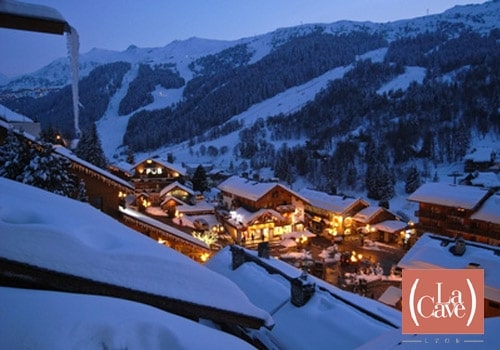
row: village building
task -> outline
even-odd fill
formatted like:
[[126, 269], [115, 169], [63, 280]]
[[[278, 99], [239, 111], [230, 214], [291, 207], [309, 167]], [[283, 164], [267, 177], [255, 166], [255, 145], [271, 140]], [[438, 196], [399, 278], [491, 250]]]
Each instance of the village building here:
[[494, 245], [500, 244], [500, 204], [498, 204], [498, 195], [494, 195], [493, 190], [479, 187], [436, 183], [428, 183], [423, 185], [408, 197], [409, 201], [417, 202], [419, 206], [416, 216], [418, 217], [417, 230], [421, 232], [432, 232], [452, 237], [460, 236], [466, 239]]
[[331, 195], [319, 191], [308, 189], [303, 189], [298, 193], [309, 201], [305, 206], [305, 213], [306, 225], [309, 230], [317, 234], [324, 234], [329, 237], [348, 235], [355, 233], [355, 223], [352, 217], [359, 211], [370, 206], [367, 202], [359, 198], [353, 198], [345, 196]]
[[480, 172], [476, 171], [469, 174], [460, 180], [459, 184], [464, 185], [474, 186], [488, 188], [496, 190], [500, 190], [500, 174], [491, 171], [489, 172]]
[[229, 210], [229, 214], [225, 216], [225, 227], [237, 242], [248, 241], [252, 238], [269, 241], [278, 240], [282, 234], [297, 231], [304, 231], [305, 204], [309, 201], [293, 191], [278, 183], [272, 182], [259, 182], [236, 176], [232, 176], [218, 186], [221, 193], [222, 206]]
[[492, 243], [496, 242], [496, 245], [500, 245], [500, 193], [495, 193], [488, 198], [483, 204], [471, 217], [471, 228], [473, 232], [477, 232], [481, 234], [485, 232], [488, 233], [489, 239]]
[[461, 240], [464, 244], [462, 254], [456, 254], [452, 248], [456, 245], [456, 240], [444, 236], [436, 235], [429, 233], [424, 233], [399, 262], [398, 267], [404, 269], [456, 269], [479, 268], [484, 270], [484, 317], [493, 317], [500, 316], [500, 271], [498, 267], [500, 263], [500, 248], [497, 246], [493, 246], [465, 240]]
[[213, 232], [217, 234], [222, 234], [224, 230], [217, 217], [215, 207], [213, 204], [207, 202], [202, 194], [188, 187], [177, 182], [175, 182], [163, 188], [160, 192], [160, 208], [168, 217], [172, 219], [174, 223], [180, 226], [192, 228], [193, 231], [204, 232]]
[[498, 159], [496, 150], [491, 148], [484, 147], [482, 148], [474, 149], [472, 153], [467, 154], [464, 158], [465, 163], [464, 168], [464, 172], [470, 173], [476, 171], [482, 171], [480, 172], [490, 171], [495, 168], [497, 169], [500, 164], [500, 159]]
[[[119, 215], [119, 206], [124, 206], [127, 195], [133, 193], [134, 189], [132, 185], [126, 181], [74, 155], [72, 151], [60, 145], [54, 145], [53, 148], [56, 155], [66, 158], [70, 164], [70, 171], [75, 175], [78, 183], [82, 183], [85, 187], [85, 190], [89, 203], [96, 208], [111, 216], [116, 217]], [[4, 143], [8, 130], [12, 131], [21, 138], [21, 140], [31, 145], [37, 145], [39, 142], [35, 136], [24, 130], [19, 129], [10, 123], [0, 120], [0, 143]]]
[[405, 241], [407, 243], [416, 239], [416, 234], [412, 222], [406, 222], [397, 215], [389, 210], [385, 208], [377, 206], [369, 206], [356, 213], [353, 217], [354, 222], [361, 240], [366, 239], [388, 243], [400, 243]]
[[172, 218], [176, 216], [176, 208], [185, 204], [194, 204], [196, 200], [197, 193], [193, 190], [177, 181], [175, 181], [161, 189], [159, 196], [160, 207], [166, 212], [168, 216]]
[[176, 181], [181, 183], [185, 181], [186, 175], [185, 170], [171, 163], [164, 162], [156, 158], [147, 158], [132, 166], [133, 175], [130, 180], [132, 183], [137, 193], [145, 192], [150, 195], [152, 205], [156, 206], [160, 204], [160, 191], [166, 186]]
[[70, 161], [70, 170], [75, 174], [78, 179], [84, 183], [88, 201], [91, 205], [109, 215], [115, 217], [119, 216], [119, 207], [125, 207], [126, 197], [134, 192], [133, 186], [128, 182], [88, 162], [83, 160], [75, 155], [68, 149], [61, 146], [55, 146], [54, 149], [56, 153], [66, 158]]
[[289, 221], [277, 211], [272, 209], [261, 209], [255, 212], [249, 211], [242, 207], [231, 211], [229, 217], [225, 218], [224, 223], [224, 227], [234, 240], [243, 244], [251, 244], [256, 242], [269, 241], [275, 241], [281, 238], [284, 234], [292, 232], [292, 227]]

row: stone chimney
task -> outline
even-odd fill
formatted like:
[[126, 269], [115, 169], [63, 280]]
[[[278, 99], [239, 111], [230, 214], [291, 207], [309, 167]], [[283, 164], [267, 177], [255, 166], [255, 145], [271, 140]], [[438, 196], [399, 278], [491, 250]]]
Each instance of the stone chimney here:
[[454, 255], [461, 256], [465, 253], [466, 247], [465, 241], [461, 237], [457, 236], [455, 239], [455, 245], [449, 248], [449, 251]]
[[232, 255], [232, 270], [234, 270], [246, 262], [246, 260], [245, 251], [240, 247], [232, 245], [230, 248]]
[[291, 281], [291, 300], [292, 304], [298, 307], [304, 306], [309, 300], [313, 295], [315, 291], [315, 283], [308, 280], [308, 276], [306, 272], [303, 272], [301, 276], [292, 280]]
[[262, 242], [258, 244], [258, 256], [262, 258], [269, 259], [270, 256], [269, 251], [269, 242]]

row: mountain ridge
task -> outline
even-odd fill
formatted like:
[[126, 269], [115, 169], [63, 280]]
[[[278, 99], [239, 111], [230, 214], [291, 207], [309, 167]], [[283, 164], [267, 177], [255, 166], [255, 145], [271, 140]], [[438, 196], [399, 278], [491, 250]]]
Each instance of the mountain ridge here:
[[[179, 48], [186, 47], [191, 49], [198, 48], [195, 52], [187, 50], [186, 54], [196, 57], [203, 55], [209, 55], [221, 51], [230, 46], [240, 44], [255, 44], [260, 41], [266, 41], [269, 37], [274, 44], [287, 40], [292, 36], [302, 36], [309, 33], [317, 27], [322, 27], [327, 32], [335, 34], [356, 30], [368, 30], [391, 33], [387, 38], [392, 41], [399, 35], [417, 34], [422, 31], [437, 27], [438, 23], [444, 21], [461, 23], [483, 33], [495, 28], [494, 21], [487, 19], [498, 18], [499, 7], [498, 0], [493, 0], [483, 4], [457, 5], [442, 13], [389, 22], [380, 23], [367, 21], [361, 22], [357, 21], [343, 20], [330, 23], [313, 23], [290, 27], [278, 28], [271, 32], [233, 40], [222, 40], [193, 37], [183, 40], [175, 40], [162, 47], [150, 48], [140, 48], [133, 45], [122, 51], [117, 51], [98, 48], [94, 48], [86, 53], [80, 54], [80, 76], [84, 78], [97, 63], [107, 63], [115, 61], [123, 61], [131, 63], [147, 62], [149, 59], [147, 53], [157, 52], [161, 55], [163, 49], [166, 55], [177, 52]], [[53, 70], [63, 69], [62, 74], [55, 79], [52, 86], [42, 85], [53, 88], [62, 86], [70, 83], [69, 64], [67, 57], [63, 57], [55, 60], [47, 65], [33, 72], [16, 77], [10, 78], [7, 85], [0, 85], [0, 90], [26, 89], [31, 85], [23, 85], [23, 77], [29, 76], [33, 78], [39, 76], [41, 80], [43, 76], [50, 81], [49, 76], [57, 77]], [[130, 47], [136, 47], [133, 51], [140, 52], [142, 56], [146, 56], [142, 61], [133, 56], [131, 60], [127, 60], [127, 54], [131, 52]], [[255, 61], [263, 57], [265, 53], [256, 54]], [[204, 42], [212, 45], [200, 45]]]
[[[401, 162], [395, 169], [401, 174], [392, 174], [401, 180], [404, 163], [408, 161], [420, 162], [432, 152], [428, 147], [437, 148], [429, 162], [456, 161], [470, 145], [471, 134], [466, 140], [467, 145], [452, 149], [440, 140], [445, 130], [459, 134], [466, 124], [471, 128], [468, 133], [484, 134], [486, 120], [496, 121], [494, 103], [489, 95], [482, 95], [472, 86], [452, 90], [457, 96], [452, 98], [441, 95], [449, 88], [443, 85], [467, 82], [467, 71], [492, 75], [494, 85], [498, 78], [494, 63], [498, 58], [498, 24], [500, 20], [500, 1], [491, 1], [480, 5], [457, 6], [441, 14], [385, 23], [342, 21], [329, 24], [310, 24], [278, 29], [270, 33], [229, 41], [194, 38], [172, 42], [161, 48], [139, 48], [132, 46], [121, 52], [95, 49], [81, 56], [81, 72], [98, 68], [97, 61], [106, 59], [109, 75], [115, 79], [111, 90], [105, 80], [98, 87], [83, 74], [80, 84], [88, 84], [94, 91], [114, 91], [92, 115], [88, 114], [88, 103], [95, 98], [87, 95], [82, 111], [84, 123], [96, 121], [107, 157], [115, 163], [123, 160], [129, 147], [140, 157], [156, 154], [170, 155], [185, 162], [211, 162], [227, 170], [242, 172], [271, 168], [276, 173], [280, 165], [275, 163], [287, 153], [295, 152], [295, 159], [317, 157], [335, 162], [337, 149], [356, 141], [355, 154], [347, 167], [361, 175], [368, 170], [362, 159], [363, 150], [375, 136], [371, 128], [377, 123], [384, 128], [377, 132], [383, 138], [376, 142], [389, 144], [388, 156], [391, 162]], [[35, 113], [38, 101], [27, 97], [21, 102], [13, 101], [13, 109], [24, 108], [39, 116], [53, 114], [52, 107]], [[437, 97], [424, 96], [425, 103], [435, 98], [452, 103], [451, 110], [442, 101], [434, 107], [419, 108], [400, 105], [418, 103], [419, 94], [427, 94], [426, 89]], [[409, 138], [408, 146], [395, 141], [411, 123], [417, 123], [422, 130]], [[487, 110], [483, 111], [467, 98], [466, 91], [487, 102]], [[304, 175], [304, 166], [288, 160], [287, 165], [295, 177]], [[337, 176], [346, 178], [347, 174], [335, 168], [328, 170], [325, 165], [308, 163], [307, 167], [324, 168], [318, 172], [337, 172]], [[184, 81], [184, 85], [169, 87], [167, 80], [176, 76]], [[345, 187], [346, 183], [334, 185], [309, 180], [317, 187]], [[119, 61], [129, 64], [128, 71], [116, 71]], [[485, 122], [473, 117], [474, 113], [486, 113]], [[493, 134], [498, 138], [498, 125], [492, 123]], [[456, 121], [447, 119], [442, 114], [457, 115]], [[472, 44], [478, 49], [464, 56]], [[171, 72], [158, 81], [161, 72]], [[430, 125], [427, 119], [438, 122], [437, 126]], [[281, 176], [287, 176], [282, 163]], [[377, 103], [372, 106], [359, 107], [367, 103]], [[485, 80], [473, 84], [490, 84]], [[316, 131], [308, 129], [318, 123]], [[427, 141], [424, 131], [432, 135]], [[408, 96], [408, 88], [414, 96]]]

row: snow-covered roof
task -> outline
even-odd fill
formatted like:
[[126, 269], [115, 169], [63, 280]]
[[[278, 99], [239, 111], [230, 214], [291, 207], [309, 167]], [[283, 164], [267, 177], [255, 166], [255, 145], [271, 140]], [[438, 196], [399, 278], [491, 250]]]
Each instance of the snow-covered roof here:
[[384, 210], [384, 208], [376, 206], [370, 206], [361, 210], [354, 215], [353, 218], [354, 219], [360, 222], [364, 223], [368, 223], [373, 216], [380, 212]]
[[482, 186], [488, 188], [500, 188], [500, 174], [497, 174], [493, 172], [479, 172], [475, 174], [475, 176], [470, 181], [471, 184], [475, 186]]
[[431, 182], [425, 184], [420, 187], [412, 194], [408, 198], [409, 201], [419, 202], [457, 208], [473, 209], [488, 195], [488, 191], [479, 187], [458, 185], [453, 185], [441, 183], [435, 183]]
[[[374, 300], [341, 290], [323, 281], [312, 276], [307, 277], [316, 284], [315, 293], [305, 306], [299, 307], [294, 306], [290, 301], [290, 281], [285, 277], [296, 278], [301, 275], [302, 271], [284, 262], [274, 258], [266, 259], [261, 259], [283, 274], [270, 274], [261, 266], [252, 262], [244, 263], [235, 270], [231, 269], [231, 252], [228, 246], [215, 255], [211, 260], [206, 263], [207, 267], [227, 277], [236, 283], [248, 296], [252, 302], [272, 314], [275, 325], [272, 330], [261, 331], [257, 336], [268, 348], [277, 349], [353, 349], [395, 328], [365, 313], [361, 310], [370, 311], [400, 328], [401, 316], [399, 311]], [[247, 253], [256, 256], [255, 252], [246, 250]]]
[[[402, 268], [414, 268], [419, 269], [434, 268], [463, 269], [468, 267], [470, 263], [479, 264], [479, 268], [484, 269], [484, 278], [485, 286], [484, 293], [485, 297], [500, 303], [500, 248], [479, 243], [466, 241], [466, 246], [465, 253], [461, 256], [453, 255], [448, 249], [455, 244], [447, 237], [426, 233], [425, 232], [417, 241], [397, 265]], [[446, 245], [442, 245], [442, 242], [451, 242]]]
[[[187, 215], [182, 217], [182, 225], [192, 227], [190, 228], [195, 228], [195, 226], [194, 222], [197, 220], [202, 220], [208, 224], [208, 228], [211, 229], [211, 228], [220, 224], [215, 215], [209, 214], [205, 214], [207, 215]], [[181, 219], [178, 218], [174, 219], [176, 222], [180, 223], [180, 220]]]
[[176, 315], [140, 303], [114, 298], [92, 295], [0, 287], [0, 298], [2, 305], [0, 336], [0, 349], [16, 349], [23, 348], [60, 350], [73, 349], [137, 349], [160, 350], [164, 349], [175, 350], [207, 349], [255, 349], [247, 343], [229, 334]]
[[496, 153], [495, 152], [494, 149], [487, 147], [479, 147], [472, 152], [468, 154], [464, 157], [464, 160], [469, 160], [475, 162], [490, 162], [492, 159], [492, 154]]
[[143, 214], [135, 210], [128, 208], [119, 207], [119, 211], [124, 214], [137, 219], [143, 222], [153, 226], [159, 229], [169, 233], [183, 240], [208, 249], [210, 247], [205, 243], [187, 233], [178, 229], [174, 227], [157, 220], [148, 215]]
[[408, 225], [407, 223], [402, 221], [396, 220], [387, 220], [373, 225], [373, 227], [377, 230], [384, 232], [392, 233], [396, 233], [406, 228]]
[[341, 214], [348, 211], [353, 205], [357, 203], [360, 199], [351, 198], [343, 196], [334, 195], [330, 195], [324, 192], [317, 191], [305, 188], [301, 190], [300, 189], [299, 194], [304, 197], [309, 201], [312, 206], [326, 210], [332, 212]]
[[486, 200], [482, 206], [471, 216], [471, 219], [476, 220], [498, 224], [500, 225], [500, 193], [496, 193]]
[[400, 288], [390, 285], [378, 299], [381, 302], [388, 305], [395, 306], [402, 297], [402, 291]]
[[174, 164], [164, 161], [161, 160], [157, 158], [152, 158], [148, 157], [148, 158], [141, 160], [143, 161], [138, 162], [132, 166], [132, 170], [136, 168], [140, 165], [149, 161], [149, 160], [162, 166], [166, 168], [168, 168], [178, 173], [183, 176], [187, 175], [186, 174], [186, 170], [183, 168]]
[[103, 282], [214, 309], [257, 318], [268, 324], [272, 324], [272, 320], [268, 313], [252, 304], [246, 296], [234, 283], [170, 248], [160, 245], [153, 240], [123, 225], [88, 204], [57, 195], [0, 177], [0, 256], [6, 259], [84, 278], [99, 282]]
[[160, 197], [164, 196], [166, 194], [176, 188], [178, 188], [188, 193], [189, 194], [194, 195], [195, 193], [192, 189], [187, 187], [176, 181], [164, 187], [160, 192]]
[[116, 162], [109, 165], [111, 167], [113, 167], [120, 171], [121, 171], [128, 174], [132, 174], [133, 172], [133, 165], [125, 161], [119, 161], [121, 162]]
[[61, 22], [66, 22], [60, 12], [53, 8], [46, 6], [34, 4], [27, 3], [14, 0], [2, 0], [0, 3], [0, 13], [10, 14], [20, 16], [30, 17], [56, 21]]
[[180, 213], [184, 213], [188, 214], [190, 213], [194, 214], [198, 212], [215, 212], [215, 208], [214, 205], [209, 203], [205, 201], [199, 201], [192, 205], [187, 204], [183, 203], [182, 205], [177, 207], [178, 212]]
[[273, 189], [279, 187], [285, 190], [295, 196], [301, 199], [305, 202], [309, 201], [302, 196], [288, 188], [278, 183], [272, 182], [260, 182], [240, 177], [235, 175], [227, 179], [217, 186], [222, 191], [231, 193], [239, 197], [246, 198], [251, 200], [256, 201], [262, 197]]
[[[23, 115], [17, 113], [11, 110], [5, 106], [0, 104], [0, 118], [2, 118], [8, 122], [32, 122], [33, 124], [33, 120]], [[2, 3], [3, 2], [0, 2], [0, 7]]]
[[183, 201], [175, 197], [170, 195], [166, 195], [163, 199], [161, 203], [161, 207], [162, 206], [166, 203], [171, 200], [175, 201], [178, 205], [182, 205], [181, 206], [185, 204]]
[[54, 145], [53, 148], [55, 152], [71, 161], [79, 164], [111, 180], [116, 183], [133, 190], [134, 188], [130, 183], [114, 175], [109, 172], [90, 163], [82, 159], [77, 156], [70, 150], [60, 145]]

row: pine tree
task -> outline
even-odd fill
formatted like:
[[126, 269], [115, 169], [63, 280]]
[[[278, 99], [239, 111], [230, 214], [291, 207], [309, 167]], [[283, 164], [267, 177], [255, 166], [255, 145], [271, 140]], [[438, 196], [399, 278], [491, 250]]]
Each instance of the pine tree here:
[[21, 142], [19, 138], [15, 135], [13, 131], [9, 129], [4, 144], [0, 146], [0, 176], [14, 180], [18, 180], [22, 176], [23, 170], [30, 160], [30, 153], [29, 146], [25, 142]]
[[103, 169], [105, 169], [107, 165], [107, 161], [102, 148], [100, 140], [97, 133], [97, 129], [95, 123], [93, 123], [88, 131], [83, 133], [81, 138], [78, 143], [75, 153], [78, 157], [90, 163]]
[[420, 187], [421, 183], [420, 173], [415, 165], [412, 165], [409, 170], [406, 178], [405, 185], [405, 192], [408, 194], [412, 193]]
[[48, 143], [42, 143], [30, 149], [31, 157], [30, 163], [25, 166], [22, 174], [18, 179], [20, 182], [40, 188], [44, 189], [53, 193], [69, 197], [73, 195], [76, 185], [75, 177], [69, 171], [70, 162], [65, 158], [54, 154], [52, 145]]
[[202, 165], [199, 165], [196, 169], [192, 179], [193, 189], [196, 191], [205, 192], [208, 188], [208, 183], [205, 170]]

